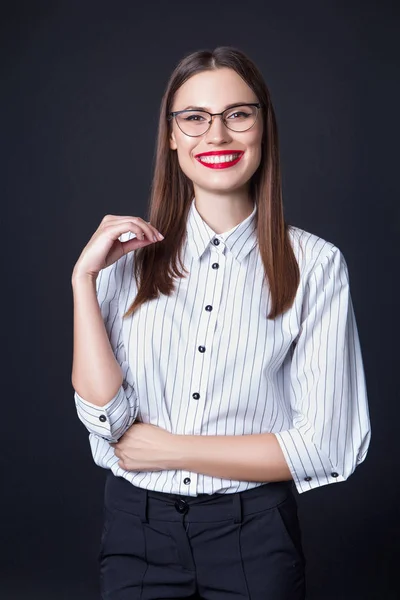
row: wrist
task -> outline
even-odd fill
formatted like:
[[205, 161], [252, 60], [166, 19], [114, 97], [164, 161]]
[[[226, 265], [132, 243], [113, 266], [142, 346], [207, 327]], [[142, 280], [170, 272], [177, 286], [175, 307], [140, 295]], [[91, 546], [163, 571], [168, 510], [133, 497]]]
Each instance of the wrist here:
[[191, 436], [180, 434], [172, 434], [172, 442], [170, 446], [171, 453], [167, 460], [169, 464], [167, 465], [168, 469], [173, 470], [181, 470], [186, 468], [188, 458], [190, 449], [190, 438], [194, 436]]
[[74, 270], [71, 277], [71, 282], [72, 286], [78, 285], [82, 282], [86, 283], [88, 282], [92, 284], [96, 282], [98, 274], [93, 274], [76, 271]]

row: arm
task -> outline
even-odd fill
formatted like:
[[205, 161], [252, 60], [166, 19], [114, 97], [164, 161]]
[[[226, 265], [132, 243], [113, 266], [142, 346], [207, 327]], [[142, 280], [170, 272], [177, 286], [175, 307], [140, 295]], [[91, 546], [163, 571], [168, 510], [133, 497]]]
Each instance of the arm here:
[[275, 433], [292, 474], [299, 493], [332, 483], [345, 481], [365, 458], [369, 446], [371, 434], [366, 384], [359, 338], [350, 292], [349, 277], [346, 261], [338, 248], [333, 247], [332, 251], [310, 274], [305, 294], [301, 331], [292, 358], [290, 376], [290, 397], [293, 416], [293, 427], [288, 430]]
[[74, 328], [73, 351], [72, 383], [75, 389], [89, 402], [102, 408], [112, 398], [116, 395], [122, 384], [122, 371], [114, 355], [107, 333], [96, 294], [96, 280], [90, 276], [83, 276], [72, 279], [74, 306]]
[[311, 273], [305, 295], [301, 330], [292, 357], [290, 377], [290, 400], [293, 416], [293, 428], [280, 432], [239, 436], [177, 436], [175, 442], [178, 468], [224, 478], [251, 481], [273, 481], [293, 478], [299, 493], [334, 482], [345, 481], [365, 458], [369, 445], [371, 433], [365, 380], [358, 334], [350, 294], [347, 265], [342, 254], [336, 249]]
[[234, 435], [223, 436], [177, 435], [174, 440], [176, 458], [168, 468], [181, 469], [221, 478], [242, 481], [253, 481], [258, 482], [292, 480], [292, 475], [274, 433]]
[[74, 305], [74, 341], [72, 379], [72, 384], [75, 390], [75, 404], [79, 418], [90, 432], [97, 434], [110, 441], [114, 441], [120, 437], [133, 422], [137, 413], [137, 406], [132, 374], [125, 356], [125, 350], [122, 338], [122, 322], [118, 308], [118, 297], [121, 286], [121, 273], [127, 260], [127, 256], [100, 272], [96, 280], [86, 277], [72, 278]]

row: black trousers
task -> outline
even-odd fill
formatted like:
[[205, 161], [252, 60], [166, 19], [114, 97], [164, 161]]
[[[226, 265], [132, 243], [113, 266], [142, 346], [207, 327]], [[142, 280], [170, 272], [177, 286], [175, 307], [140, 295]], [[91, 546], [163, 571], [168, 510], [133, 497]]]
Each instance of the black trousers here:
[[163, 600], [167, 599], [216, 600], [305, 600], [305, 558], [303, 553], [296, 501], [290, 481], [273, 482], [236, 494], [204, 494], [192, 497], [149, 491], [139, 488], [123, 478], [117, 477], [111, 472], [107, 475], [105, 490], [104, 520], [99, 556], [101, 599], [106, 600]]

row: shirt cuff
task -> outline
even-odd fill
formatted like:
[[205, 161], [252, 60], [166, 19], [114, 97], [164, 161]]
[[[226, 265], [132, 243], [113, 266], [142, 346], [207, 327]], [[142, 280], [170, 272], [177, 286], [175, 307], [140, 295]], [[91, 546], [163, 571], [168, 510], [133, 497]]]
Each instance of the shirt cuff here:
[[291, 429], [274, 433], [279, 443], [284, 456], [290, 470], [297, 490], [299, 494], [315, 488], [334, 483], [345, 481], [346, 478], [338, 467], [333, 467], [330, 458], [317, 447], [314, 443], [309, 440], [305, 439], [298, 429], [293, 428]]
[[111, 442], [117, 442], [118, 440], [133, 422], [136, 417], [137, 411], [137, 406], [133, 411], [129, 403], [124, 390], [123, 385], [121, 385], [117, 393], [108, 403], [103, 406], [94, 405], [83, 398], [75, 391], [74, 398], [78, 416], [89, 432], [96, 434]]

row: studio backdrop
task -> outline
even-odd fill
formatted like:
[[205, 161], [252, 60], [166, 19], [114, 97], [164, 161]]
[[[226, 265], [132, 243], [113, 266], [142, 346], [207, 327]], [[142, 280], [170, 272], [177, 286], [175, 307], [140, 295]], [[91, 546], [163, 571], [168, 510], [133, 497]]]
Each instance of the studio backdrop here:
[[0, 597], [6, 599], [96, 600], [99, 596], [97, 557], [100, 539], [106, 470], [93, 464], [87, 432], [77, 417], [71, 381], [72, 351], [72, 270], [80, 254], [105, 214], [147, 216], [160, 104], [169, 75], [179, 60], [189, 52], [229, 44], [245, 52], [258, 65], [270, 90], [278, 124], [285, 217], [288, 222], [332, 242], [342, 251], [347, 263], [366, 376], [372, 432], [368, 457], [347, 481], [296, 494], [306, 556], [308, 600], [396, 600], [399, 592], [398, 574], [399, 504], [397, 495], [399, 394], [396, 376], [398, 365], [398, 297], [395, 292], [399, 269], [398, 105], [399, 99], [398, 5], [391, 2], [239, 2], [221, 3], [153, 2], [65, 2], [57, 1], [11, 2], [2, 7], [2, 121], [3, 361]]

